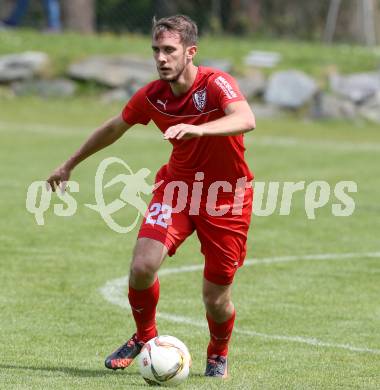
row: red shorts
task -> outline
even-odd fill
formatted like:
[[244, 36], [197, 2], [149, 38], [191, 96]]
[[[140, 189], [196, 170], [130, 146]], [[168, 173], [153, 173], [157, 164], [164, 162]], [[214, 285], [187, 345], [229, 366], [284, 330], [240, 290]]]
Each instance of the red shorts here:
[[240, 209], [238, 213], [232, 208], [236, 202], [233, 196], [218, 197], [215, 206], [215, 210], [222, 208], [228, 211], [222, 216], [211, 216], [204, 200], [200, 202], [199, 215], [190, 215], [188, 202], [182, 211], [171, 213], [171, 207], [163, 202], [164, 192], [159, 190], [155, 192], [141, 226], [138, 237], [150, 238], [161, 242], [167, 247], [169, 256], [173, 255], [184, 240], [195, 231], [201, 243], [201, 251], [205, 258], [204, 276], [208, 281], [220, 285], [227, 285], [232, 283], [236, 270], [243, 264], [246, 254], [246, 244], [252, 209], [253, 191], [249, 185], [240, 201]]

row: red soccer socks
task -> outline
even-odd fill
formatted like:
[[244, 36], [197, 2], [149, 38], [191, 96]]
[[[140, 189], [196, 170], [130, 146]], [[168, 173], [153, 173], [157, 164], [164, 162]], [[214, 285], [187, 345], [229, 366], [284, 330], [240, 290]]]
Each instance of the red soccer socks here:
[[155, 314], [156, 316], [156, 308], [159, 298], [159, 292], [160, 288], [159, 279], [157, 278], [151, 287], [143, 290], [137, 290], [129, 286], [129, 292], [128, 296], [137, 328], [137, 332], [136, 332], [138, 340], [146, 342], [157, 335]]
[[210, 332], [210, 340], [207, 351], [207, 356], [218, 355], [226, 357], [228, 353], [228, 347], [229, 341], [231, 337], [234, 325], [235, 315], [235, 310], [231, 317], [226, 321], [222, 323], [217, 323], [211, 318], [209, 314], [206, 314], [207, 319]]

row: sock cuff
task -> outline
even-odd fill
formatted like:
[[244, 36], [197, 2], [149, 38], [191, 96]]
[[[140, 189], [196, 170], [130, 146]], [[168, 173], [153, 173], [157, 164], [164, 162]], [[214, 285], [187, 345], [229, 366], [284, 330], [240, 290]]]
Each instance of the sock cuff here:
[[216, 322], [209, 314], [209, 313], [206, 312], [206, 317], [209, 324], [215, 329], [222, 329], [224, 330], [228, 325], [233, 324], [236, 316], [236, 311], [235, 308], [230, 318], [225, 321], [221, 323]]
[[140, 295], [153, 292], [158, 288], [159, 288], [160, 283], [159, 282], [159, 278], [157, 277], [151, 286], [145, 289], [139, 290], [141, 289], [136, 289], [129, 285], [129, 291], [133, 293], [133, 294]]
[[147, 299], [148, 300], [152, 299], [152, 297], [155, 297], [158, 302], [158, 300], [160, 287], [159, 278], [157, 277], [155, 281], [151, 286], [146, 289], [140, 290], [138, 290], [130, 286], [129, 287], [129, 291], [128, 295], [131, 301], [131, 298], [135, 304], [145, 303]]

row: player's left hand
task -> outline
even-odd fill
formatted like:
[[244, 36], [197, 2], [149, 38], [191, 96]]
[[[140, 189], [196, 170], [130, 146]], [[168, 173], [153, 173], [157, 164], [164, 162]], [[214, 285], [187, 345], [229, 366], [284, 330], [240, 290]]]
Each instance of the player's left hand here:
[[176, 140], [183, 139], [188, 139], [196, 137], [200, 137], [204, 135], [204, 132], [202, 127], [188, 124], [177, 124], [179, 125], [172, 126], [168, 128], [164, 134], [164, 139], [178, 139]]

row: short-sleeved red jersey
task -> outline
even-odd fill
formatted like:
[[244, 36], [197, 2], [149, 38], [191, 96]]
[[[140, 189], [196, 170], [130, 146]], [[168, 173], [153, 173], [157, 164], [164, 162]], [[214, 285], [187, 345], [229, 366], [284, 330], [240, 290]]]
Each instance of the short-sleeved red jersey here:
[[[160, 80], [153, 81], [138, 91], [131, 99], [124, 108], [122, 114], [124, 121], [130, 125], [139, 124], [147, 124], [151, 119], [163, 133], [171, 126], [183, 123], [199, 125], [218, 119], [225, 116], [224, 109], [229, 103], [246, 99], [239, 90], [236, 82], [230, 75], [212, 68], [199, 66], [194, 84], [189, 91], [179, 96], [174, 95], [168, 82]], [[173, 148], [168, 164], [162, 167], [160, 171], [160, 178], [167, 180], [180, 180], [190, 183], [194, 181], [195, 173], [204, 172], [204, 183], [210, 183], [221, 180], [235, 185], [238, 178], [246, 177], [248, 182], [254, 178], [244, 159], [245, 148], [242, 135], [234, 136], [207, 136], [185, 140], [170, 140]]]

